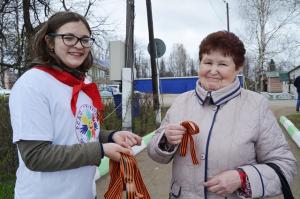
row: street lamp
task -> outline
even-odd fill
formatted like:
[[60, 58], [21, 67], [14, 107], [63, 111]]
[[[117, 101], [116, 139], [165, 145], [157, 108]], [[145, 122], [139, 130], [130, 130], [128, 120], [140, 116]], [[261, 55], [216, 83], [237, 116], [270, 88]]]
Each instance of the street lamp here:
[[223, 1], [226, 5], [227, 19], [227, 31], [229, 32], [230, 31], [229, 26], [229, 6], [227, 1], [223, 0]]

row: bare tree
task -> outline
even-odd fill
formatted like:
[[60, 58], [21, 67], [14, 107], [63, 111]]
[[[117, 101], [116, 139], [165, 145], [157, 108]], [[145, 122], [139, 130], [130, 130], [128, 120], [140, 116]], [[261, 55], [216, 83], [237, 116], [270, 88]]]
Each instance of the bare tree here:
[[273, 59], [271, 59], [268, 63], [268, 69], [266, 70], [271, 71], [276, 71], [276, 65]]
[[145, 77], [146, 75], [145, 70], [143, 70], [143, 68], [144, 64], [143, 66], [144, 59], [145, 59], [143, 55], [143, 51], [142, 50], [138, 50], [134, 49], [135, 59], [134, 58], [135, 64], [133, 65], [135, 65], [137, 76], [137, 78]]
[[250, 71], [250, 66], [249, 57], [247, 56], [246, 55], [243, 67], [243, 74], [245, 78], [250, 78], [250, 73], [249, 75]]
[[193, 59], [189, 59], [188, 64], [190, 70], [189, 75], [193, 76], [197, 76], [198, 74], [198, 67], [195, 66], [195, 61]]
[[246, 37], [250, 39], [251, 43], [248, 45], [253, 49], [249, 50], [256, 55], [255, 71], [256, 71], [255, 75], [256, 83], [257, 83], [256, 88], [257, 88], [259, 80], [259, 76], [262, 72], [266, 70], [266, 63], [269, 59], [283, 51], [282, 45], [278, 45], [281, 43], [281, 36], [285, 34], [283, 30], [291, 25], [298, 18], [300, 13], [299, 4], [297, 0], [246, 0], [244, 1], [240, 1], [241, 11], [243, 17], [247, 22], [246, 33], [247, 33]]
[[144, 52], [145, 45], [144, 47], [142, 43], [143, 42], [138, 41], [138, 39], [133, 39], [135, 40], [134, 47], [134, 58], [135, 56], [134, 63], [134, 67], [136, 68], [137, 78], [143, 78], [148, 77], [148, 71], [151, 71], [149, 63], [148, 65], [149, 60], [145, 57]]
[[[18, 1], [12, 1], [6, 0], [0, 2], [0, 64], [0, 72], [1, 84], [4, 85], [4, 73], [3, 73], [7, 68], [14, 67], [18, 61], [19, 55], [18, 57], [19, 51], [18, 45], [19, 46], [21, 42], [19, 38], [20, 38], [20, 32], [18, 28], [16, 28], [18, 24], [18, 12], [16, 12], [18, 5]], [[11, 34], [13, 32], [16, 34]]]
[[161, 58], [159, 64], [158, 63], [159, 71], [159, 76], [162, 77], [166, 77], [166, 71], [167, 73], [166, 68], [166, 66], [164, 58]]
[[179, 76], [186, 76], [187, 74], [187, 70], [186, 70], [188, 58], [188, 56], [186, 52], [186, 50], [182, 44], [176, 43], [178, 44], [174, 44], [171, 52], [169, 58], [169, 62], [170, 70], [174, 75]]
[[93, 14], [92, 7], [96, 7], [99, 1], [93, 0], [78, 0], [74, 1], [56, 0], [51, 1], [47, 0], [2, 0], [0, 4], [0, 75], [9, 68], [17, 70], [20, 76], [28, 67], [28, 64], [32, 61], [33, 57], [32, 45], [34, 40], [34, 35], [41, 27], [43, 23], [47, 20], [49, 16], [58, 11], [64, 10], [69, 11], [74, 11], [80, 13], [88, 19], [93, 19], [94, 26], [92, 26], [93, 36], [96, 37], [96, 45], [101, 48], [103, 45], [106, 31], [104, 27], [107, 17], [102, 18]]

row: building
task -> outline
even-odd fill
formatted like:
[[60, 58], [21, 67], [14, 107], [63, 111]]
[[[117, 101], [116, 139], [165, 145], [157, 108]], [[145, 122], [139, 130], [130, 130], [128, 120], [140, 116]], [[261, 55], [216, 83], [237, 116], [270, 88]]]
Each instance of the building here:
[[296, 67], [288, 72], [288, 76], [290, 81], [289, 80], [289, 84], [285, 87], [285, 91], [286, 89], [287, 91], [295, 96], [297, 96], [297, 93], [296, 88], [293, 84], [293, 83], [297, 76], [300, 76], [300, 65]]
[[260, 77], [260, 90], [261, 92], [276, 93], [290, 93], [289, 86], [290, 83], [289, 72], [288, 72], [269, 71], [266, 72], [263, 72], [261, 76]]
[[274, 93], [281, 93], [283, 91], [282, 86], [282, 81], [280, 79], [280, 73], [275, 71], [271, 71], [269, 72], [265, 72], [265, 74], [263, 82], [263, 87], [265, 92]]
[[99, 61], [98, 63], [93, 65], [89, 70], [87, 74], [88, 78], [93, 82], [96, 83], [99, 90], [104, 90], [101, 88], [107, 87], [105, 86], [111, 84], [111, 82], [109, 78], [109, 68], [105, 61]]
[[[103, 61], [99, 61], [99, 63], [98, 64], [94, 64], [89, 70], [87, 74], [88, 79], [93, 82], [97, 84], [99, 90], [101, 90], [102, 87], [106, 87], [106, 85], [112, 84], [112, 83], [109, 78], [109, 66]], [[12, 69], [6, 69], [8, 70], [4, 71], [3, 77], [3, 81], [4, 85], [2, 85], [2, 87], [7, 89], [11, 89], [13, 85], [16, 81], [17, 80], [17, 76]]]

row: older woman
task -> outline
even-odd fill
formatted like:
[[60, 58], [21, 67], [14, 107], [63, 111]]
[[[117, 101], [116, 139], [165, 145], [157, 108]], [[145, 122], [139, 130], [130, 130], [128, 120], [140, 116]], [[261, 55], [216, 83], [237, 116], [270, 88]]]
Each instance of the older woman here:
[[[199, 60], [200, 58], [199, 78], [195, 90], [184, 93], [177, 97], [168, 111], [160, 127], [156, 132], [148, 147], [149, 156], [157, 162], [166, 164], [173, 160], [172, 175], [170, 198], [192, 199], [199, 198], [211, 199], [226, 198], [237, 198], [241, 197], [252, 198], [277, 195], [281, 193], [281, 185], [278, 177], [274, 170], [264, 163], [271, 162], [277, 164], [281, 169], [290, 184], [296, 173], [296, 161], [274, 116], [268, 106], [268, 101], [260, 94], [241, 88], [237, 77], [243, 66], [245, 51], [244, 46], [237, 36], [230, 32], [220, 31], [209, 35], [200, 43]], [[188, 141], [190, 146], [186, 147], [187, 155], [183, 156], [181, 152], [183, 143], [182, 141], [187, 132], [187, 125], [182, 125], [182, 121], [190, 121], [190, 127], [196, 129], [194, 125], [199, 126], [200, 133], [192, 135], [194, 143]], [[194, 144], [195, 151], [191, 148]]]

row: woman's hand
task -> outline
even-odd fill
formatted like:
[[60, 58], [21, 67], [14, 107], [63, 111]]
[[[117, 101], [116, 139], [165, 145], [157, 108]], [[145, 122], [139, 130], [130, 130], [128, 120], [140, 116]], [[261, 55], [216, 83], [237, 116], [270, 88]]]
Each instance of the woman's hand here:
[[137, 145], [141, 145], [142, 138], [139, 136], [129, 131], [118, 131], [114, 133], [112, 138], [114, 142], [122, 146], [130, 149], [132, 146]]
[[133, 154], [132, 150], [123, 147], [115, 143], [107, 143], [103, 144], [104, 155], [113, 160], [119, 162], [121, 157], [121, 153], [130, 154], [128, 155], [133, 155]]
[[237, 170], [230, 170], [221, 173], [208, 180], [209, 181], [203, 183], [204, 186], [207, 187], [208, 191], [215, 193], [224, 197], [229, 195], [231, 194], [239, 188], [241, 187], [241, 182], [239, 174]]
[[169, 144], [174, 144], [172, 145], [180, 144], [182, 140], [183, 136], [186, 132], [186, 129], [182, 126], [179, 124], [170, 124], [166, 126], [165, 131], [165, 135]]

